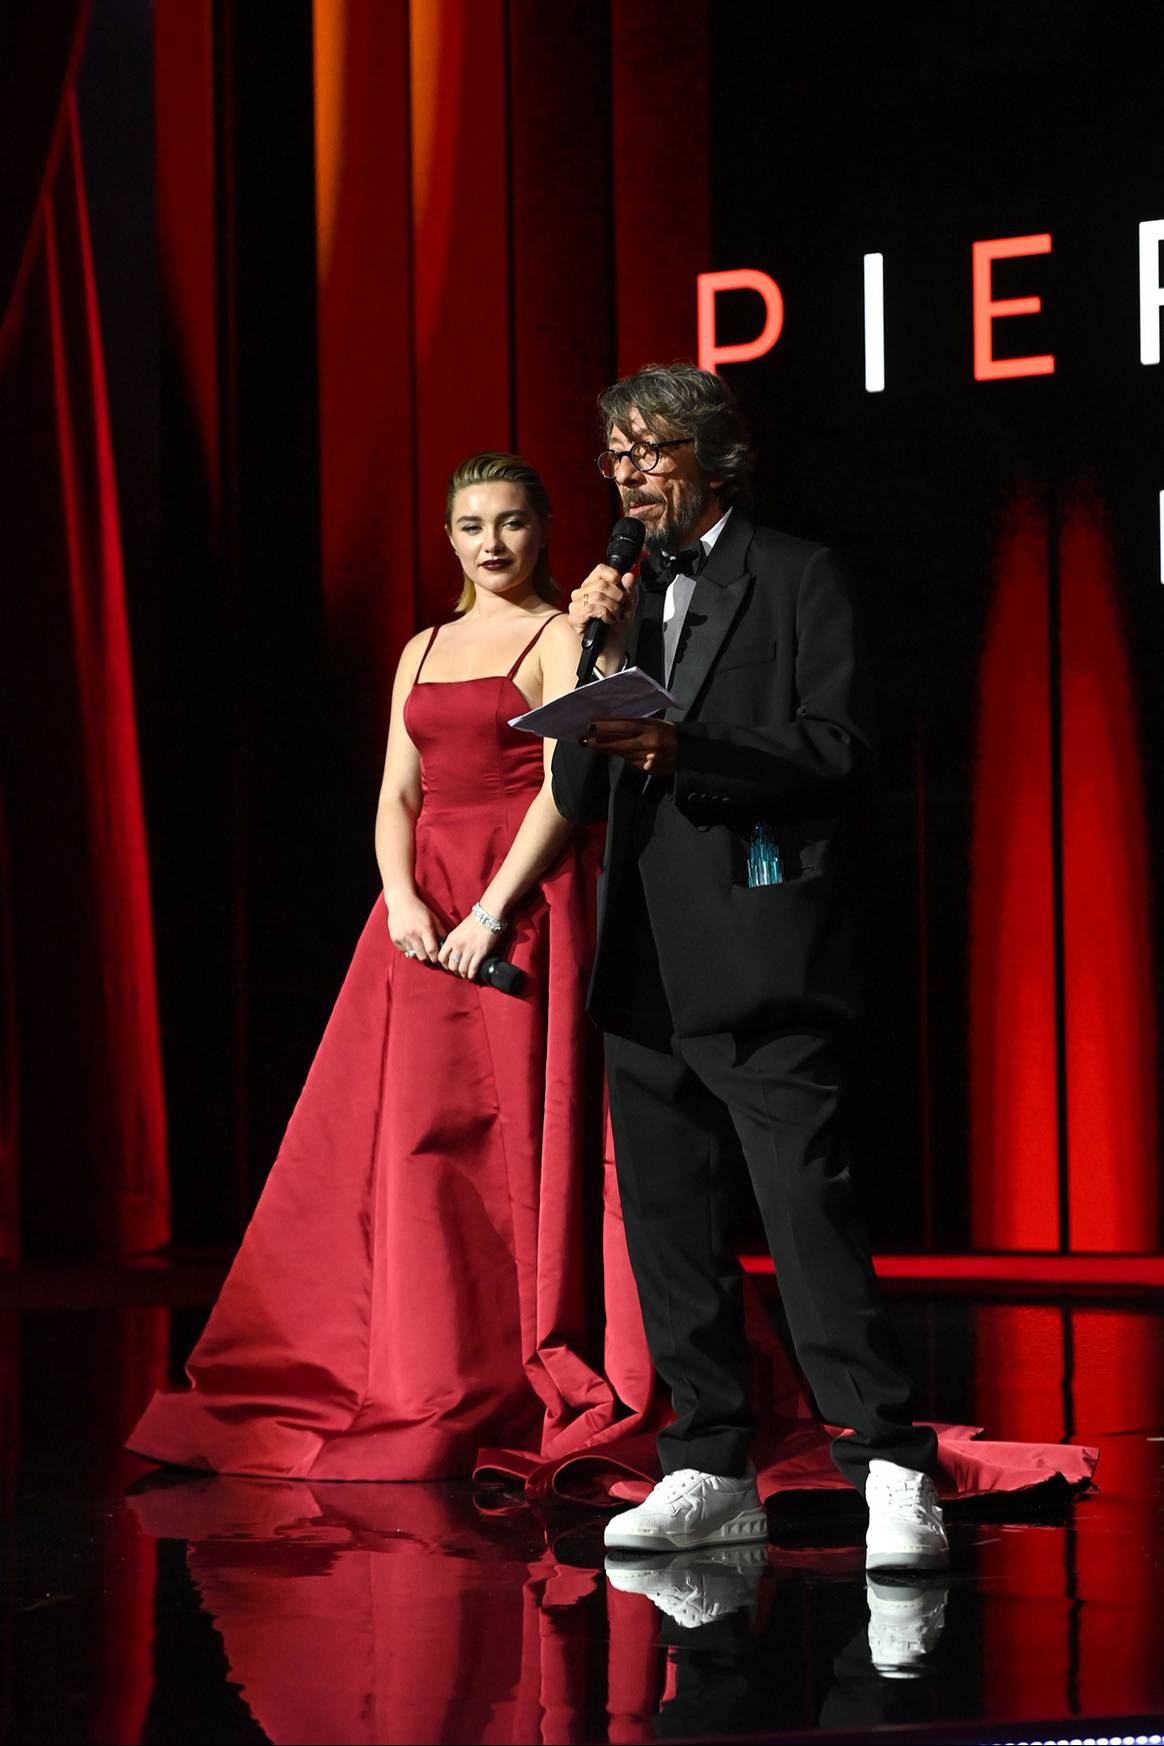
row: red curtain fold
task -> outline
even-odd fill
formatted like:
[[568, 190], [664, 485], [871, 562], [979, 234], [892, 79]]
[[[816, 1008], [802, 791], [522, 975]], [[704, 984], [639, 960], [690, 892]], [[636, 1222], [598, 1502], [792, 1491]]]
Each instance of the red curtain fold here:
[[[1057, 578], [1052, 578], [1046, 514], [1031, 494], [1017, 499], [999, 538], [997, 584], [981, 667], [971, 855], [970, 1074], [973, 1245], [980, 1249], [1152, 1252], [1158, 1245], [1160, 1208], [1157, 1151], [1156, 1019], [1151, 986], [1150, 884], [1141, 761], [1135, 706], [1116, 593], [1116, 571], [1102, 507], [1087, 484], [1074, 487], [1060, 509]], [[1056, 662], [1052, 664], [1048, 589], [1058, 586]], [[1061, 857], [1062, 914], [1055, 917], [1055, 850]], [[1065, 1229], [1060, 1229], [1060, 1177], [1065, 1179]], [[1062, 823], [1059, 845], [1054, 836], [1055, 800]]]
[[[408, 66], [408, 10], [404, 0], [372, 5], [355, 0], [317, 0], [313, 10], [322, 589], [332, 650], [346, 689], [363, 703], [361, 728], [378, 738], [386, 731], [393, 658], [416, 627], [413, 450], [412, 262]], [[440, 501], [425, 503], [422, 515], [439, 531]]]
[[117, 495], [76, 108], [72, 88], [86, 13], [74, 7], [71, 40], [49, 154], [0, 331], [0, 408], [7, 449], [0, 487], [8, 564], [0, 611], [0, 681], [4, 754], [1, 779], [8, 840], [4, 897], [12, 938], [12, 1006], [19, 1045], [19, 1127], [4, 1151], [8, 1182], [0, 1206], [6, 1224], [0, 1247], [11, 1255], [17, 1246], [14, 1171], [21, 1170], [22, 1225], [32, 1253], [102, 1250], [125, 1254], [156, 1248], [169, 1237], [165, 1127], [149, 884]]
[[602, 554], [617, 508], [613, 488], [603, 484], [590, 460], [600, 447], [595, 397], [614, 375], [614, 309], [618, 296], [610, 212], [614, 177], [623, 172], [614, 159], [610, 93], [612, 45], [610, 20], [588, 0], [559, 7], [554, 30], [545, 29], [541, 0], [513, 0], [510, 29], [510, 125], [514, 348], [513, 417], [517, 445], [544, 471], [554, 509], [551, 555], [555, 575], [567, 590], [574, 588]]
[[472, 7], [455, 0], [412, 0], [410, 7], [410, 83], [413, 235], [412, 290], [415, 400], [413, 453], [417, 496], [417, 590], [421, 623], [449, 617], [460, 581], [443, 530], [444, 483], [459, 460], [475, 451], [513, 447], [511, 296], [513, 263], [510, 224], [506, 0], [480, 0]]
[[654, 9], [614, 2], [611, 8], [612, 54], [612, 105], [616, 143], [612, 179], [612, 204], [617, 304], [617, 374], [624, 374], [651, 362], [696, 361], [696, 275], [710, 269], [710, 117], [711, 25], [715, 15], [707, 0], [670, 0], [664, 30]]
[[1015, 501], [998, 538], [997, 583], [981, 666], [970, 866], [969, 1061], [973, 1247], [990, 1250], [1052, 1250], [1058, 1247], [1055, 988], [1050, 737], [1051, 707], [1047, 625], [1045, 524], [1033, 495]]
[[1131, 676], [1118, 606], [1116, 560], [1104, 509], [1088, 486], [1078, 491], [1065, 516], [1061, 539], [1061, 646], [1065, 1052], [1070, 1250], [1155, 1251], [1159, 1238], [1157, 1024], [1151, 966], [1151, 885], [1141, 756]]

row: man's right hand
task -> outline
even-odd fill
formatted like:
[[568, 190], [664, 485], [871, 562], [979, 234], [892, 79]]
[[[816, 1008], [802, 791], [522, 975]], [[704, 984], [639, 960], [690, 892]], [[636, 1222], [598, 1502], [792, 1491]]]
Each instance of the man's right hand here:
[[601, 619], [608, 627], [604, 648], [597, 664], [600, 671], [605, 673], [617, 670], [624, 659], [626, 643], [635, 612], [636, 584], [633, 571], [621, 575], [611, 566], [602, 564], [595, 567], [570, 597], [569, 614], [570, 622], [580, 637], [590, 619]]

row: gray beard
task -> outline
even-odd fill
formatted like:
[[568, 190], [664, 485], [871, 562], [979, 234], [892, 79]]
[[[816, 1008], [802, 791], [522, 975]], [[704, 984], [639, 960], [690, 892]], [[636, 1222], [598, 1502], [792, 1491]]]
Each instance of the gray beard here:
[[656, 563], [668, 553], [674, 554], [689, 544], [695, 527], [706, 509], [710, 494], [708, 490], [693, 485], [683, 497], [675, 517], [658, 528], [648, 532], [645, 541], [646, 553]]

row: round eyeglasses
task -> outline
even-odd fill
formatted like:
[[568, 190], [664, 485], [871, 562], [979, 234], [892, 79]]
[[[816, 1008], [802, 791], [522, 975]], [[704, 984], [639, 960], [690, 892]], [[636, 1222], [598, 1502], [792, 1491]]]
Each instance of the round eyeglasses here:
[[621, 459], [629, 459], [634, 470], [646, 474], [652, 473], [657, 467], [663, 450], [681, 446], [694, 441], [693, 437], [653, 441], [636, 441], [629, 449], [619, 450], [609, 448], [602, 451], [594, 460], [602, 478], [610, 480], [615, 478]]

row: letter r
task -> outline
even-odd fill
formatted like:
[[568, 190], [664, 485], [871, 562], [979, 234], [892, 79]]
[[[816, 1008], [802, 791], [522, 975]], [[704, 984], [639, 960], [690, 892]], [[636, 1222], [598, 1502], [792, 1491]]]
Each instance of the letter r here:
[[1141, 363], [1145, 365], [1159, 365], [1161, 361], [1161, 308], [1164, 304], [1164, 288], [1160, 281], [1159, 245], [1164, 241], [1164, 220], [1142, 221], [1139, 226], [1139, 256]]

